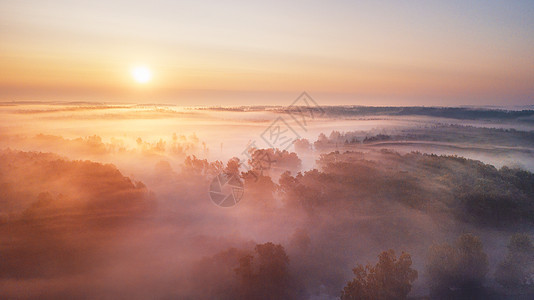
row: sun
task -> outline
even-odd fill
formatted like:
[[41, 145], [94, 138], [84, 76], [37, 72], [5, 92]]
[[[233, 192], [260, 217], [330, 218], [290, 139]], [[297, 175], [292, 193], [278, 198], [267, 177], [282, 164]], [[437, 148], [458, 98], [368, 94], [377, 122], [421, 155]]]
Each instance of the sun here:
[[152, 76], [152, 73], [149, 68], [148, 68], [144, 66], [136, 66], [138, 67], [134, 67], [131, 71], [132, 76], [135, 81], [142, 84], [146, 83], [151, 80]]

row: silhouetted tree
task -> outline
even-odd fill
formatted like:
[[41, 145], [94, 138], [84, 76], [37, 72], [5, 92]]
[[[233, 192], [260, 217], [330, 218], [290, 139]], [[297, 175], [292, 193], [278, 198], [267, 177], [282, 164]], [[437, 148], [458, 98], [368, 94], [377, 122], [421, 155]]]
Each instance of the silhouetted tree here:
[[207, 175], [211, 176], [215, 176], [223, 170], [223, 166], [222, 162], [218, 161], [213, 162], [209, 163], [206, 159], [199, 159], [195, 155], [191, 156], [187, 156], [183, 164], [182, 168], [182, 172], [190, 176], [203, 176]]
[[277, 188], [276, 184], [272, 181], [271, 177], [266, 175], [262, 175], [254, 171], [250, 170], [250, 171], [241, 173], [241, 176], [244, 180], [244, 186], [247, 191], [247, 199], [251, 200], [246, 202], [251, 204], [263, 206], [265, 208], [273, 208], [275, 204], [274, 192], [275, 192]]
[[293, 298], [290, 291], [290, 277], [288, 269], [289, 259], [283, 247], [279, 244], [269, 243], [255, 245], [254, 255], [250, 254], [244, 254], [239, 259], [239, 265], [235, 270], [239, 280], [239, 284], [240, 298], [245, 299], [289, 299]]
[[534, 299], [534, 245], [527, 234], [516, 234], [511, 237], [508, 247], [508, 252], [505, 258], [498, 266], [495, 275], [496, 281], [504, 287], [510, 294], [517, 295], [531, 295], [530, 299]]
[[378, 257], [380, 261], [374, 266], [370, 265], [364, 266], [358, 264], [353, 270], [355, 277], [352, 281], [348, 282], [341, 294], [341, 300], [354, 300], [358, 299], [365, 300], [406, 299], [411, 289], [413, 282], [417, 279], [418, 275], [417, 271], [411, 268], [412, 262], [410, 255], [403, 252], [397, 259], [394, 251], [390, 249], [381, 253]]
[[481, 240], [477, 237], [471, 234], [464, 234], [459, 237], [453, 247], [447, 244], [441, 245], [433, 245], [430, 249], [426, 268], [429, 278], [432, 299], [479, 299], [484, 298], [485, 293], [483, 285], [488, 268], [487, 254], [483, 250], [483, 246]]
[[224, 169], [224, 173], [231, 175], [238, 176], [239, 176], [239, 173], [240, 161], [238, 158], [234, 157], [229, 160], [228, 161], [226, 166]]
[[295, 151], [300, 154], [306, 153], [311, 150], [311, 145], [308, 139], [297, 139], [296, 141], [295, 139], [294, 145]]
[[328, 139], [324, 133], [320, 133], [317, 140], [315, 141], [313, 145], [316, 150], [320, 150], [325, 149], [328, 145]]
[[250, 159], [248, 161], [249, 166], [256, 172], [262, 175], [266, 175], [272, 173], [280, 173], [287, 170], [294, 172], [300, 170], [302, 163], [296, 153], [285, 150], [273, 149], [274, 148], [262, 149], [256, 149], [254, 148], [249, 150]]

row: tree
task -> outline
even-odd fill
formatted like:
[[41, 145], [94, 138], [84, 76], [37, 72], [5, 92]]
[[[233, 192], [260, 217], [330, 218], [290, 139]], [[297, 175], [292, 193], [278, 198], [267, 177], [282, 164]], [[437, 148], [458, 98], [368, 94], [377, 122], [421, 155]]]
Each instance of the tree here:
[[378, 257], [379, 261], [375, 266], [369, 265], [365, 266], [358, 264], [353, 270], [355, 277], [352, 281], [348, 282], [341, 294], [341, 300], [354, 300], [359, 299], [363, 300], [370, 299], [374, 300], [397, 299], [406, 299], [411, 289], [413, 282], [417, 279], [418, 275], [417, 271], [411, 268], [412, 262], [410, 255], [403, 252], [397, 260], [394, 250], [390, 250], [381, 253]]
[[328, 139], [324, 133], [320, 133], [317, 140], [314, 143], [314, 148], [317, 150], [321, 150], [325, 149], [328, 145]]
[[496, 281], [504, 287], [510, 294], [530, 294], [534, 297], [534, 245], [527, 234], [516, 234], [511, 237], [508, 247], [508, 252], [505, 258], [497, 267], [495, 274]]
[[239, 178], [239, 173], [240, 161], [238, 158], [234, 157], [227, 161], [226, 169], [225, 167], [224, 169], [224, 173], [231, 175], [238, 176]]
[[239, 259], [239, 264], [235, 271], [239, 280], [239, 285], [240, 297], [243, 299], [292, 299], [290, 291], [290, 277], [288, 269], [289, 259], [283, 247], [279, 244], [269, 243], [255, 245], [254, 254], [244, 254]]
[[274, 148], [262, 149], [256, 149], [254, 148], [249, 150], [250, 158], [248, 161], [249, 166], [256, 172], [261, 175], [271, 174], [269, 173], [273, 172], [276, 174], [286, 170], [293, 172], [297, 172], [302, 167], [302, 162], [296, 153], [285, 150], [273, 149]]
[[269, 209], [275, 207], [275, 202], [274, 193], [277, 188], [276, 184], [272, 181], [271, 177], [267, 175], [261, 175], [261, 174], [251, 170], [247, 172], [243, 172], [241, 176], [244, 180], [244, 187], [247, 191], [247, 203], [254, 205], [258, 205], [264, 208]]
[[478, 237], [471, 234], [462, 234], [453, 246], [447, 244], [441, 245], [433, 245], [430, 249], [426, 266], [426, 270], [429, 277], [432, 298], [437, 299], [464, 298], [477, 299], [482, 298], [485, 293], [483, 285], [488, 268], [487, 254], [483, 250], [483, 246], [481, 241]]
[[210, 163], [205, 159], [200, 159], [193, 155], [194, 156], [187, 156], [182, 167], [182, 173], [187, 174], [187, 176], [203, 176], [207, 175], [214, 176], [218, 175], [223, 169], [223, 165], [221, 161], [217, 161]]
[[311, 145], [308, 139], [298, 139], [296, 141], [295, 139], [294, 145], [295, 151], [300, 154], [304, 154], [310, 151], [311, 149]]

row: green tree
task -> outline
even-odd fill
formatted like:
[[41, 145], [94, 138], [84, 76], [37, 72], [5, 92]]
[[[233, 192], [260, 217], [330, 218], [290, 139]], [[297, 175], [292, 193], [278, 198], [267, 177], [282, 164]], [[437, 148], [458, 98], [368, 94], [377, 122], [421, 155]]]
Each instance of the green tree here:
[[374, 266], [370, 265], [364, 266], [359, 264], [352, 270], [355, 276], [353, 280], [347, 283], [341, 294], [341, 300], [371, 299], [374, 300], [399, 299], [406, 299], [411, 289], [413, 282], [417, 279], [418, 275], [417, 271], [411, 268], [412, 264], [411, 256], [403, 252], [397, 260], [394, 250], [383, 251], [378, 257], [380, 261]]

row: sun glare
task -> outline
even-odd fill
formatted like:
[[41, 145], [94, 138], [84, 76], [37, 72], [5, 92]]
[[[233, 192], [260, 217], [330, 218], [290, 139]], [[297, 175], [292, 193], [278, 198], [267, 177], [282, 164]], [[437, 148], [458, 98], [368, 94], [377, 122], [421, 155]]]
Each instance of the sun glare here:
[[131, 74], [132, 72], [132, 76], [136, 82], [141, 83], [146, 83], [151, 80], [152, 76], [152, 72], [146, 67], [143, 66], [133, 67]]

